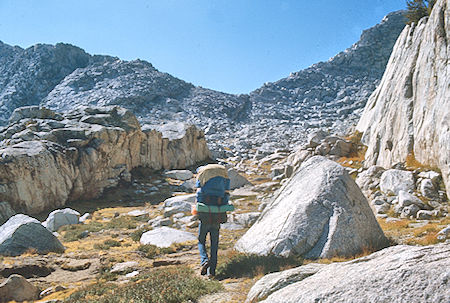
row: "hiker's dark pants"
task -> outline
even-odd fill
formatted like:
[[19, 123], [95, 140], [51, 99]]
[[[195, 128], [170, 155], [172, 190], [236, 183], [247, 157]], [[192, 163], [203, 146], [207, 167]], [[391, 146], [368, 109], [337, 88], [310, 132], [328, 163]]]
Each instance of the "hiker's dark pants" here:
[[[220, 224], [211, 224], [200, 222], [199, 229], [198, 239], [199, 241], [198, 246], [200, 254], [201, 263], [202, 265], [209, 260], [209, 274], [215, 275], [215, 272], [217, 264], [217, 255], [219, 239], [219, 232]], [[208, 257], [206, 246], [206, 237], [209, 231], [210, 235], [210, 240], [211, 244], [210, 251], [210, 260]]]

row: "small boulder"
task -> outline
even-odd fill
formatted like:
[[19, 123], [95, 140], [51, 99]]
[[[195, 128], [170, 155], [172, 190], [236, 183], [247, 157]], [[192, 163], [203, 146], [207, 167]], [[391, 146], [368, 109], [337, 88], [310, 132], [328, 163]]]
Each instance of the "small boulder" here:
[[171, 218], [165, 218], [161, 216], [159, 216], [153, 219], [148, 221], [148, 225], [149, 224], [153, 227], [169, 226], [173, 224]]
[[328, 154], [330, 151], [331, 147], [328, 142], [324, 142], [322, 143], [316, 147], [315, 152], [316, 155], [320, 155], [324, 156]]
[[427, 220], [431, 219], [434, 215], [435, 213], [432, 211], [423, 210], [419, 210], [416, 215], [416, 218], [420, 220]]
[[0, 228], [0, 255], [13, 256], [18, 256], [31, 249], [35, 249], [38, 253], [43, 254], [50, 252], [55, 252], [60, 253], [65, 251], [64, 247], [58, 239], [37, 220], [28, 216], [21, 214], [19, 214], [12, 217], [4, 224]]
[[175, 214], [180, 213], [190, 212], [192, 204], [195, 203], [195, 195], [179, 195], [181, 196], [176, 196], [168, 199], [164, 201], [163, 206], [163, 213], [164, 217], [169, 217]]
[[120, 273], [131, 272], [139, 268], [139, 263], [135, 261], [130, 261], [128, 262], [124, 262], [115, 264], [112, 268], [110, 272], [113, 273]]
[[186, 195], [180, 195], [172, 197], [167, 199], [163, 202], [163, 206], [164, 208], [179, 205], [186, 203], [191, 203], [191, 204], [196, 202], [196, 195], [194, 194], [190, 194]]
[[423, 196], [431, 199], [435, 198], [439, 198], [439, 193], [431, 179], [423, 179], [420, 184], [420, 189], [421, 193]]
[[13, 210], [8, 202], [0, 202], [0, 225], [4, 224], [8, 219], [16, 214], [14, 210]]
[[444, 240], [448, 238], [449, 238], [450, 234], [450, 225], [447, 226], [447, 227], [438, 232], [437, 238], [440, 240]]
[[0, 302], [4, 302], [15, 301], [17, 302], [30, 301], [38, 300], [40, 291], [36, 286], [29, 282], [22, 276], [17, 274], [13, 274], [4, 282], [0, 286]]
[[415, 185], [413, 173], [409, 171], [400, 170], [396, 169], [390, 169], [381, 174], [380, 187], [381, 191], [387, 194], [393, 194], [398, 195], [400, 190], [407, 191], [415, 189]]
[[193, 174], [191, 171], [187, 170], [172, 170], [164, 173], [165, 176], [169, 178], [175, 179], [177, 180], [186, 181], [192, 178], [193, 178]]
[[234, 214], [233, 217], [232, 222], [239, 224], [245, 227], [248, 227], [254, 224], [258, 218], [261, 214], [260, 212], [248, 212], [250, 213]]
[[145, 210], [141, 210], [137, 209], [138, 210], [134, 210], [127, 213], [126, 215], [133, 217], [136, 217], [144, 219], [149, 217], [149, 212]]
[[79, 222], [82, 223], [83, 223], [87, 220], [92, 218], [92, 215], [89, 213], [85, 213], [84, 215], [79, 218]]
[[419, 177], [425, 179], [429, 179], [435, 184], [433, 185], [438, 185], [439, 181], [440, 181], [441, 175], [438, 173], [434, 171], [428, 171], [424, 172], [420, 172], [418, 176]]
[[332, 147], [329, 152], [330, 155], [335, 155], [340, 157], [344, 157], [349, 155], [352, 149], [352, 143], [340, 139], [336, 141]]
[[309, 142], [308, 146], [314, 148], [320, 144], [329, 134], [326, 132], [322, 130], [318, 130], [318, 131], [313, 133], [308, 136], [308, 142]]
[[176, 214], [190, 212], [191, 210], [191, 204], [187, 202], [183, 202], [185, 203], [175, 205], [173, 206], [164, 208], [164, 212], [163, 213], [164, 217], [169, 217]]
[[248, 184], [251, 184], [245, 177], [241, 175], [234, 169], [229, 169], [228, 172], [228, 176], [230, 180], [230, 188], [231, 190], [242, 187]]
[[402, 190], [400, 190], [398, 196], [398, 202], [401, 207], [405, 207], [409, 206], [413, 204], [419, 207], [419, 209], [429, 209], [429, 206], [428, 206], [417, 197], [412, 194], [409, 193]]
[[366, 170], [358, 174], [358, 175], [355, 181], [359, 187], [363, 190], [368, 190], [371, 185], [375, 181], [379, 179], [385, 170], [383, 167], [374, 165], [370, 167]]
[[390, 209], [391, 205], [387, 203], [384, 203], [380, 205], [375, 205], [374, 207], [375, 209], [377, 214], [386, 214]]
[[53, 232], [58, 230], [61, 227], [67, 225], [77, 224], [79, 223], [80, 213], [74, 210], [69, 208], [64, 208], [66, 209], [61, 209], [51, 212], [45, 222], [41, 224], [46, 227], [48, 229]]
[[416, 217], [416, 215], [420, 209], [417, 205], [413, 204], [410, 205], [403, 208], [402, 209], [400, 215], [401, 218], [405, 218]]
[[173, 244], [177, 243], [181, 243], [191, 241], [197, 241], [197, 236], [189, 232], [182, 231], [168, 227], [160, 227], [144, 233], [141, 237], [140, 243], [144, 245], [149, 244], [155, 245], [161, 248], [169, 247]]
[[187, 192], [194, 192], [196, 187], [196, 183], [195, 179], [190, 179], [181, 184], [181, 189]]

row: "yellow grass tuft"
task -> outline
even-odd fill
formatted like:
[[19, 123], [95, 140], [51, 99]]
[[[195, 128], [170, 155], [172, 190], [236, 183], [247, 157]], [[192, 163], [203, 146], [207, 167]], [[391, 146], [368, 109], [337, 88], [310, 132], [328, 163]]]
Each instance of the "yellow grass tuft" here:
[[345, 262], [349, 261], [369, 255], [374, 252], [374, 250], [366, 247], [362, 248], [362, 252], [353, 256], [346, 257], [344, 256], [336, 256], [329, 258], [323, 258], [315, 260], [311, 260], [305, 259], [303, 263], [303, 265], [309, 264], [311, 263], [328, 264], [341, 262]]

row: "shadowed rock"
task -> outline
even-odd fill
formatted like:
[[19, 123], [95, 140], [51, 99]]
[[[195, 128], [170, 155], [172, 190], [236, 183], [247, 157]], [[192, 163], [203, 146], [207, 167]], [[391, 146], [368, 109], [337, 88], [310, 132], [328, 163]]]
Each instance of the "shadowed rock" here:
[[15, 274], [9, 277], [4, 283], [0, 284], [0, 302], [5, 302], [14, 301], [18, 302], [29, 301], [33, 301], [39, 298], [39, 289], [35, 286], [29, 282], [23, 277], [19, 275]]
[[37, 253], [44, 254], [50, 252], [57, 252], [59, 253], [64, 252], [65, 248], [56, 237], [37, 220], [22, 214], [18, 214], [10, 218], [4, 225], [0, 226], [0, 255], [13, 256], [18, 256], [29, 250], [36, 250]]

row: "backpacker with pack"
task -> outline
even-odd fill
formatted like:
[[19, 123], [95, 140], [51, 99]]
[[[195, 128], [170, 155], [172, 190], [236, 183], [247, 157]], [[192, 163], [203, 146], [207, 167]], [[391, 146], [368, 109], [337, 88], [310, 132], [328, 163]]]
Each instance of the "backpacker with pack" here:
[[222, 165], [210, 164], [199, 169], [196, 183], [196, 187], [198, 187], [197, 196], [197, 202], [193, 209], [192, 213], [199, 216], [198, 217], [202, 223], [211, 224], [227, 223], [227, 216], [226, 212], [234, 210], [234, 206], [229, 204], [229, 195], [227, 191], [229, 190], [230, 182], [226, 169]]

